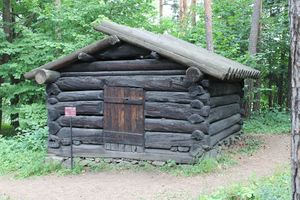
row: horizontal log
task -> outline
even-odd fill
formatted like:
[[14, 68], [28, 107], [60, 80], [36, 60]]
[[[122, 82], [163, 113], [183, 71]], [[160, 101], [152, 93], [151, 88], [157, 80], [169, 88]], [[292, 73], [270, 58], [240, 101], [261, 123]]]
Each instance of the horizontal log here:
[[236, 133], [237, 132], [241, 130], [241, 125], [236, 124], [222, 131], [215, 135], [210, 138], [210, 145], [213, 146], [215, 145], [220, 141], [231, 135]]
[[132, 59], [136, 59], [148, 57], [150, 56], [151, 51], [143, 48], [126, 43], [119, 45], [109, 49], [108, 50], [101, 53], [94, 55], [98, 58], [96, 59], [105, 60], [113, 60]]
[[144, 134], [142, 133], [134, 133], [122, 132], [116, 131], [104, 130], [103, 133], [104, 138], [103, 138], [105, 143], [115, 143], [120, 144], [118, 143], [129, 145], [135, 145], [139, 146], [143, 145], [144, 141]]
[[60, 73], [55, 71], [43, 69], [41, 69], [37, 71], [35, 75], [35, 79], [38, 84], [42, 84], [55, 82], [60, 76]]
[[200, 130], [205, 133], [209, 132], [208, 131], [209, 125], [207, 122], [205, 122], [198, 124], [191, 124], [190, 122], [182, 120], [159, 119], [152, 119], [146, 118], [145, 121], [145, 130], [147, 131], [160, 132], [166, 132], [185, 133], [191, 133], [195, 130]]
[[241, 115], [240, 114], [236, 114], [228, 118], [215, 122], [211, 124], [210, 123], [209, 130], [209, 135], [214, 135], [221, 131], [226, 129], [232, 126], [240, 121], [241, 117]]
[[192, 82], [194, 83], [199, 81], [203, 79], [204, 74], [196, 67], [189, 67], [186, 71], [186, 77], [187, 81]]
[[[80, 143], [89, 144], [103, 144], [103, 133], [102, 129], [95, 129], [77, 128], [72, 128], [73, 141], [74, 140], [82, 142]], [[71, 133], [69, 128], [63, 127], [65, 128], [60, 129], [60, 130], [57, 134], [63, 145], [69, 145], [71, 144], [70, 137]]]
[[57, 95], [61, 92], [61, 91], [58, 86], [54, 83], [49, 83], [51, 84], [47, 84], [46, 88], [46, 92], [48, 96]]
[[224, 82], [210, 82], [210, 87], [208, 88], [209, 92], [212, 97], [215, 96], [219, 96], [233, 94], [240, 94], [242, 91], [241, 83], [239, 82], [232, 83]]
[[63, 115], [64, 113], [65, 107], [76, 107], [76, 110], [77, 114], [82, 115], [97, 115], [95, 116], [102, 115], [103, 113], [103, 102], [97, 101], [75, 101], [73, 102], [60, 102], [54, 105], [49, 105], [49, 107], [51, 110], [55, 110], [58, 114]]
[[[146, 149], [145, 152], [137, 153], [139, 152], [127, 152], [113, 151], [105, 150], [103, 146], [104, 145], [83, 145], [85, 144], [77, 146], [73, 146], [73, 155], [76, 157], [91, 157], [114, 158], [121, 158], [141, 160], [153, 160], [164, 161], [173, 160], [177, 163], [190, 163], [194, 162], [193, 157], [188, 154], [190, 153], [186, 153], [172, 152], [168, 150], [163, 151], [163, 150], [158, 151], [154, 152], [150, 149]], [[67, 157], [70, 156], [70, 148], [71, 147], [63, 146], [59, 149], [55, 149], [49, 148], [47, 153], [51, 153], [59, 156], [63, 156]]]
[[97, 59], [93, 56], [89, 54], [82, 52], [81, 51], [78, 55], [78, 57], [77, 57], [79, 61], [88, 62], [92, 62], [96, 60]]
[[111, 86], [132, 87], [144, 88], [145, 90], [158, 91], [187, 91], [183, 80], [184, 76], [158, 76], [154, 77], [150, 76], [145, 76], [123, 77], [125, 76], [94, 77], [87, 76], [85, 77], [65, 77], [59, 78], [56, 83], [61, 90], [66, 91], [90, 90], [96, 90], [103, 89], [105, 85]]
[[210, 109], [210, 112], [208, 120], [210, 123], [223, 119], [227, 118], [235, 114], [240, 113], [240, 104], [234, 103], [236, 104], [231, 104], [223, 106], [221, 106]]
[[181, 69], [185, 71], [186, 67], [171, 61], [165, 60], [149, 59], [145, 59], [143, 60], [130, 60], [108, 61], [101, 61], [89, 63], [84, 63], [74, 64], [69, 67], [64, 68], [59, 71], [64, 72], [85, 72], [106, 71], [121, 71], [142, 70], [172, 70]]
[[188, 116], [188, 121], [193, 124], [197, 124], [202, 122], [205, 121], [204, 117], [201, 116], [197, 114], [192, 114], [189, 118]]
[[191, 138], [195, 140], [200, 141], [204, 139], [207, 135], [205, 135], [202, 131], [198, 130], [196, 130], [192, 132]]
[[171, 149], [172, 146], [192, 146], [193, 142], [194, 142], [192, 139], [190, 134], [188, 133], [176, 133], [158, 132], [146, 132], [145, 135], [145, 147], [151, 148], [170, 149]]
[[210, 85], [210, 81], [207, 79], [203, 79], [200, 83], [204, 88], [208, 88]]
[[50, 134], [48, 138], [48, 142], [47, 147], [50, 148], [56, 148], [54, 149], [60, 148], [61, 145], [60, 142], [59, 138], [57, 136], [53, 135]]
[[[101, 116], [76, 116], [72, 117], [72, 125], [73, 127], [86, 128], [92, 128], [96, 129], [103, 128], [103, 117]], [[70, 125], [70, 117], [62, 116], [57, 120], [57, 121], [60, 126], [65, 127], [69, 127]]]
[[53, 105], [59, 102], [57, 98], [53, 97], [49, 97], [51, 98], [47, 98], [48, 105], [49, 104]]
[[48, 121], [47, 126], [48, 124], [49, 134], [51, 135], [55, 135], [61, 128], [61, 126], [56, 122], [52, 121]]
[[188, 90], [189, 90], [189, 92], [192, 97], [197, 97], [195, 96], [201, 95], [207, 92], [203, 89], [203, 87], [199, 85], [193, 85], [191, 86], [190, 86]]
[[240, 103], [240, 99], [241, 99], [239, 95], [224, 95], [226, 96], [212, 97], [211, 97], [210, 101], [210, 105], [211, 107], [215, 107], [225, 105], [236, 103]]
[[191, 107], [194, 108], [200, 109], [205, 105], [202, 103], [203, 102], [197, 99], [196, 100], [192, 100], [190, 104]]
[[103, 90], [94, 91], [81, 91], [63, 92], [59, 93], [56, 98], [61, 102], [74, 101], [90, 101], [103, 100], [104, 98], [103, 94]]
[[48, 115], [48, 120], [54, 121], [59, 118], [61, 114], [60, 115], [60, 111], [59, 113], [53, 106], [48, 105], [47, 107]]
[[197, 114], [205, 117], [209, 115], [209, 107], [205, 106], [200, 109], [195, 109], [191, 108], [189, 104], [181, 104], [171, 103], [151, 102], [146, 102], [145, 105], [145, 115], [148, 117], [162, 118], [175, 119], [181, 119], [186, 120], [193, 114]]
[[186, 71], [182, 70], [148, 70], [146, 71], [111, 71], [93, 72], [65, 72], [61, 73], [61, 77], [68, 77], [87, 76], [126, 76], [145, 75], [184, 75]]

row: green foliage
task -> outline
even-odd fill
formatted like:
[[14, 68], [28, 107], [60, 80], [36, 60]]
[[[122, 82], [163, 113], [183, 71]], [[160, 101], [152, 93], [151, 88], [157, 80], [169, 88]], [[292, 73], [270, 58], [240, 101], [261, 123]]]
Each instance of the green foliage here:
[[24, 133], [30, 133], [33, 131], [38, 130], [44, 127], [46, 123], [47, 119], [47, 115], [46, 111], [45, 104], [39, 104], [33, 103], [35, 104], [27, 105], [21, 105], [20, 110], [19, 108], [20, 118], [20, 125], [19, 130]]
[[245, 133], [276, 134], [286, 134], [290, 132], [291, 128], [290, 114], [285, 112], [281, 112], [276, 110], [272, 111], [268, 111], [260, 113], [253, 114], [249, 119], [245, 120], [244, 127], [244, 131]]
[[16, 133], [15, 129], [9, 124], [2, 124], [2, 129], [0, 131], [0, 136], [14, 136]]
[[37, 130], [31, 134], [19, 135], [11, 137], [0, 137], [0, 175], [11, 173], [19, 177], [26, 177], [34, 175], [44, 175], [52, 172], [57, 170], [61, 168], [58, 164], [52, 163], [44, 163], [46, 154], [45, 147], [46, 136], [47, 128]]
[[[44, 1], [38, 0], [34, 1], [27, 0], [23, 1], [12, 1], [14, 16], [16, 22], [12, 25], [16, 34], [13, 43], [6, 42], [2, 27], [0, 30], [0, 58], [5, 54], [10, 55], [10, 61], [1, 65], [0, 76], [4, 78], [4, 82], [0, 88], [0, 97], [4, 97], [4, 104], [3, 109], [6, 114], [20, 113], [23, 118], [22, 126], [40, 126], [40, 121], [35, 125], [30, 123], [24, 109], [32, 110], [36, 106], [40, 110], [40, 104], [44, 104], [44, 90], [42, 86], [37, 86], [34, 82], [30, 81], [24, 80], [23, 75], [25, 72], [58, 58], [104, 37], [104, 35], [94, 30], [92, 25], [100, 21], [105, 18], [126, 25], [142, 27], [150, 27], [154, 19], [155, 10], [151, 0], [139, 0], [129, 1], [123, 0], [119, 1], [109, 0], [93, 0], [73, 1], [69, 0], [63, 1], [60, 10], [55, 6], [53, 1]], [[19, 97], [19, 101], [18, 105], [11, 105], [9, 101], [17, 96]], [[37, 103], [32, 106], [23, 106], [31, 103]], [[10, 80], [13, 76], [17, 81], [13, 82]], [[40, 117], [45, 115], [41, 113]]]
[[169, 173], [176, 176], [193, 176], [206, 173], [210, 173], [218, 170], [226, 168], [232, 165], [236, 164], [236, 163], [230, 156], [226, 155], [222, 155], [222, 156], [216, 158], [212, 158], [206, 157], [199, 160], [196, 164], [192, 165], [176, 165], [169, 162], [164, 166], [161, 167], [161, 171]]
[[237, 184], [228, 188], [222, 189], [214, 193], [215, 194], [200, 197], [199, 200], [287, 200], [291, 198], [291, 190], [290, 185], [291, 179], [289, 170], [282, 170], [277, 172], [273, 175], [265, 178], [252, 180], [246, 185]]

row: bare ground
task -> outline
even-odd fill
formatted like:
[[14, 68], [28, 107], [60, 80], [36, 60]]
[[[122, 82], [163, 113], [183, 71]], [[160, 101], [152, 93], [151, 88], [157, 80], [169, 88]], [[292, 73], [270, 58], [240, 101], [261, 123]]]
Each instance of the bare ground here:
[[241, 183], [245, 182], [254, 175], [258, 177], [267, 176], [272, 174], [281, 166], [289, 164], [290, 150], [290, 137], [282, 135], [280, 136], [261, 136], [265, 141], [265, 146], [252, 156], [246, 156], [238, 158], [238, 164], [220, 172], [192, 177], [175, 177], [164, 173], [134, 172], [129, 171], [115, 172], [87, 173], [87, 174], [72, 176], [57, 176], [53, 175], [20, 180], [15, 180], [9, 177], [0, 177], [0, 193], [9, 196], [11, 199], [34, 200], [98, 200], [96, 199], [111, 200], [119, 199], [126, 200], [135, 200], [178, 199], [182, 200], [187, 199], [196, 199], [202, 193], [212, 192], [220, 187], [225, 187], [235, 183]]

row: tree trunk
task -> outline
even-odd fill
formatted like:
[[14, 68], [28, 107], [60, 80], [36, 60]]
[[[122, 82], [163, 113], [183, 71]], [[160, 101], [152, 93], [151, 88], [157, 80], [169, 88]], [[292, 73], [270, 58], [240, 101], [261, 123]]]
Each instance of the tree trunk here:
[[179, 11], [180, 11], [179, 14], [180, 22], [181, 26], [183, 24], [186, 17], [187, 1], [188, 0], [180, 0]]
[[299, 158], [300, 136], [300, 100], [299, 102], [300, 96], [300, 87], [299, 89], [300, 81], [299, 77], [300, 75], [300, 54], [299, 50], [300, 40], [300, 1], [296, 0], [289, 0], [289, 6], [291, 29], [291, 57], [292, 77], [291, 81], [292, 85], [292, 96], [291, 100], [292, 102], [291, 106], [292, 112], [292, 146], [291, 151], [292, 159], [291, 157], [292, 165], [292, 200], [300, 200], [300, 176], [299, 172], [300, 166]]
[[[3, 28], [5, 35], [7, 41], [11, 43], [13, 42], [14, 36], [14, 31], [13, 26], [14, 18], [13, 20], [11, 1], [9, 0], [3, 0]], [[10, 119], [11, 117], [11, 123], [15, 129], [19, 124], [18, 113], [13, 113], [15, 114], [11, 114]], [[15, 107], [19, 100], [19, 99], [18, 95], [17, 95], [11, 99], [11, 105]], [[3, 58], [3, 63], [5, 63], [9, 62], [10, 58], [10, 56], [8, 55], [4, 55]], [[12, 84], [19, 82], [12, 76], [10, 76], [10, 77]], [[2, 103], [2, 98], [1, 101]]]
[[283, 86], [284, 88], [283, 84], [284, 78], [283, 79], [283, 74], [281, 73], [278, 78], [277, 85], [277, 103], [279, 107], [279, 110], [282, 111], [283, 105], [283, 97], [284, 99], [283, 94], [284, 91]]
[[291, 60], [291, 53], [289, 53], [288, 69], [288, 90], [287, 97], [286, 110], [289, 111], [291, 110], [291, 99], [292, 93], [291, 78], [292, 74], [290, 73], [292, 73]]
[[271, 73], [269, 76], [268, 84], [268, 88], [271, 90], [268, 92], [268, 104], [270, 111], [273, 107], [273, 91], [272, 84], [273, 80], [272, 75]]
[[[248, 49], [251, 56], [255, 56], [257, 52], [257, 47], [260, 29], [260, 20], [262, 5], [262, 0], [254, 0], [253, 12], [252, 14], [251, 27], [249, 39], [249, 45]], [[248, 97], [246, 100], [245, 109], [247, 115], [245, 116], [249, 117], [251, 112], [250, 111], [253, 104], [253, 111], [258, 111], [260, 108], [260, 92], [258, 89], [255, 94], [254, 93], [255, 88], [259, 89], [260, 87], [261, 81], [259, 80], [256, 81], [254, 85], [254, 81], [249, 79], [250, 80], [245, 80], [245, 85], [248, 86], [246, 97]], [[255, 99], [254, 103], [252, 99]]]
[[163, 1], [165, 0], [159, 0], [159, 16], [160, 22], [161, 22], [163, 15]]
[[249, 51], [250, 55], [255, 55], [257, 52], [257, 46], [258, 42], [260, 25], [260, 21], [262, 5], [262, 0], [255, 0], [254, 3], [252, 18], [250, 34], [249, 41]]
[[192, 26], [196, 26], [196, 8], [197, 0], [192, 0], [191, 5], [191, 20]]
[[211, 0], [204, 0], [205, 14], [205, 20], [206, 36], [206, 46], [207, 50], [212, 51], [213, 51], [214, 47], [213, 48], [213, 43], [212, 26], [212, 15]]

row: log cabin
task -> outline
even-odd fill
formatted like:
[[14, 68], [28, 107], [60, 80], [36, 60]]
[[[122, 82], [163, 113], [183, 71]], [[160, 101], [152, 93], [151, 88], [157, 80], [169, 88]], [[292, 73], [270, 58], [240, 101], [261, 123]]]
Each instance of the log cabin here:
[[[38, 84], [45, 84], [46, 88], [49, 132], [48, 145], [49, 154], [69, 158], [71, 146], [74, 156], [81, 157], [119, 158], [139, 160], [165, 161], [173, 160], [179, 163], [191, 163], [195, 161], [223, 140], [240, 132], [242, 127], [241, 106], [243, 95], [243, 83], [245, 78], [254, 79], [259, 77], [260, 72], [256, 70], [169, 35], [163, 34], [156, 34], [143, 30], [128, 27], [111, 22], [102, 22], [95, 30], [110, 35], [105, 38], [63, 57], [32, 70], [24, 75], [26, 79], [35, 79]], [[64, 108], [71, 106], [76, 107], [78, 116], [72, 117], [73, 140], [70, 139], [70, 117], [64, 115]]]

